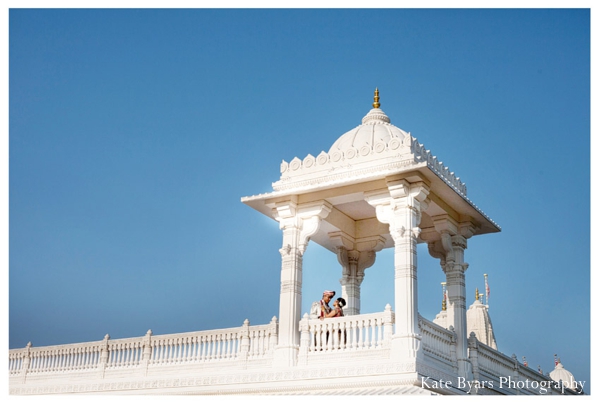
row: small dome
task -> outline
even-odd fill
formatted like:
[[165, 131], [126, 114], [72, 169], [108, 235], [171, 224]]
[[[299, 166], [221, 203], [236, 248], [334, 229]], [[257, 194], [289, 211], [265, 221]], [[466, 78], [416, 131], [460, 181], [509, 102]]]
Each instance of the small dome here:
[[577, 388], [577, 383], [573, 375], [569, 371], [565, 369], [559, 359], [555, 369], [549, 373], [551, 379], [557, 382], [563, 382], [564, 386], [570, 388], [574, 390]]
[[334, 151], [343, 152], [351, 148], [359, 150], [366, 146], [373, 150], [376, 145], [380, 143], [384, 146], [389, 143], [391, 139], [397, 139], [402, 142], [405, 137], [409, 135], [408, 133], [391, 124], [388, 116], [380, 108], [372, 108], [369, 112], [362, 120], [362, 124], [340, 136], [330, 148], [329, 153]]

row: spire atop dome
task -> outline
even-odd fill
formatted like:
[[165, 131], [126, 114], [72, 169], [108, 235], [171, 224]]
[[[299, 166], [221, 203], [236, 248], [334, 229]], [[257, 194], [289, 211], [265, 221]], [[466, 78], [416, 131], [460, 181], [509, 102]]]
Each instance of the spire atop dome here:
[[374, 102], [372, 105], [373, 107], [365, 117], [363, 117], [362, 122], [363, 125], [367, 124], [371, 125], [385, 123], [390, 123], [389, 117], [380, 109], [380, 105], [379, 100], [380, 99], [379, 94], [378, 88], [376, 88], [374, 94]]
[[379, 92], [377, 87], [375, 90], [374, 97], [373, 109], [374, 108], [378, 108], [380, 107], [379, 98]]
[[475, 295], [475, 300], [478, 301], [480, 300], [480, 295], [478, 289], [479, 288], [476, 288]]
[[447, 304], [446, 295], [447, 297], [446, 288], [446, 282], [443, 282], [441, 283], [442, 287], [443, 298], [442, 303], [442, 311], [446, 311], [447, 309]]

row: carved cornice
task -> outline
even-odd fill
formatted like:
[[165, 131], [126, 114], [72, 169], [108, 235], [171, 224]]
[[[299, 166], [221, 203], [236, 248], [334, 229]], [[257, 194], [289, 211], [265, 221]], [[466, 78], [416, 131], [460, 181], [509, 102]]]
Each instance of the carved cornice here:
[[[414, 363], [393, 363], [379, 357], [371, 363], [358, 365], [354, 364], [342, 364], [326, 367], [321, 364], [308, 366], [304, 368], [297, 367], [286, 369], [263, 368], [258, 370], [216, 373], [204, 375], [178, 375], [170, 378], [160, 377], [153, 377], [126, 379], [89, 380], [89, 382], [70, 383], [39, 385], [28, 384], [9, 387], [11, 395], [20, 395], [109, 392], [133, 391], [129, 394], [144, 393], [155, 390], [164, 393], [187, 393], [200, 395], [219, 394], [261, 394], [316, 391], [323, 390], [323, 383], [312, 385], [310, 380], [332, 379], [328, 383], [339, 385], [326, 388], [334, 389], [348, 389], [347, 383], [333, 381], [338, 379], [357, 377], [352, 382], [352, 388], [414, 385], [415, 379], [394, 379], [378, 380], [373, 375], [398, 374], [409, 374], [414, 372]], [[284, 381], [298, 382], [278, 386], [277, 383]], [[228, 389], [214, 386], [237, 385]], [[190, 365], [186, 373], [193, 372], [194, 367]], [[206, 387], [191, 390], [190, 387]]]

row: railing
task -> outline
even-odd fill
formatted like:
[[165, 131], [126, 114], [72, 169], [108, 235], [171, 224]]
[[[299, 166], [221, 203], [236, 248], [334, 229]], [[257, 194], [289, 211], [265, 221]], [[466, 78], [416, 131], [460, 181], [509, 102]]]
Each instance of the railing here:
[[517, 375], [518, 371], [518, 362], [515, 358], [511, 358], [477, 340], [476, 336], [473, 332], [468, 339], [469, 358], [473, 367], [473, 372], [476, 379], [482, 378], [491, 379], [513, 376]]
[[[509, 357], [479, 341], [472, 332], [468, 340], [469, 355], [469, 359], [472, 365], [473, 378], [479, 382], [492, 381], [502, 393], [511, 394], [580, 394], [582, 390], [576, 390], [570, 389], [563, 384], [554, 381], [549, 377], [520, 363], [515, 355]], [[518, 384], [532, 384], [530, 388], [528, 385], [523, 386]]]
[[301, 340], [299, 353], [301, 357], [309, 354], [346, 351], [353, 351], [379, 349], [388, 346], [393, 332], [394, 315], [388, 303], [384, 312], [335, 318], [329, 318], [324, 320], [312, 319], [306, 314], [300, 322]]
[[456, 360], [456, 334], [452, 330], [448, 330], [426, 319], [419, 315], [419, 326], [421, 334], [421, 343], [424, 353], [430, 357], [448, 365], [453, 369], [457, 369]]
[[102, 341], [35, 348], [28, 344], [26, 348], [9, 350], [9, 376], [20, 376], [24, 378], [29, 375], [73, 372], [100, 371], [103, 377], [105, 371], [121, 369], [146, 369], [153, 366], [181, 364], [198, 362], [259, 359], [270, 355], [274, 349], [277, 341], [277, 322], [275, 316], [270, 324], [250, 327], [247, 319], [241, 327], [226, 329], [154, 336], [150, 330], [142, 337], [112, 340], [107, 334]]

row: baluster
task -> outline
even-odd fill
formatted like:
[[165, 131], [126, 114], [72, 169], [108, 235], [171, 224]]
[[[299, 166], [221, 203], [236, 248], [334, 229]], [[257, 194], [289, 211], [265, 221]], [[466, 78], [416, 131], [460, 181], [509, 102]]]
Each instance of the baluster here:
[[69, 362], [65, 367], [67, 370], [71, 370], [76, 369], [77, 357], [78, 348], [74, 348], [69, 350]]
[[187, 362], [188, 361], [189, 361], [190, 338], [191, 337], [187, 336], [183, 339], [184, 350], [183, 351], [183, 361]]
[[211, 333], [209, 342], [210, 348], [210, 349], [208, 353], [208, 357], [209, 359], [213, 359], [214, 357], [216, 345], [216, 335], [212, 334]]
[[325, 326], [323, 322], [322, 321], [318, 323], [317, 329], [318, 347], [317, 351], [321, 351], [325, 350], [325, 346], [326, 346], [324, 341], [325, 339], [325, 332], [324, 328]]
[[55, 372], [56, 371], [57, 371], [59, 365], [60, 359], [61, 354], [60, 356], [61, 351], [55, 349], [54, 354], [57, 358], [55, 359], [55, 363], [53, 367]]
[[83, 347], [78, 347], [76, 350], [75, 361], [75, 365], [74, 369], [81, 369], [82, 363], [82, 355]]
[[199, 360], [203, 360], [205, 355], [205, 348], [206, 344], [205, 340], [205, 336], [201, 335], [199, 337], [198, 352], [198, 356]]
[[258, 336], [259, 340], [257, 350], [257, 355], [262, 357], [265, 353], [266, 345], [266, 333], [264, 329], [262, 329], [258, 331]]
[[128, 367], [132, 365], [133, 361], [132, 353], [133, 351], [133, 343], [129, 342], [127, 342], [123, 347], [123, 354], [125, 355], [123, 359], [124, 363], [124, 365]]
[[229, 338], [229, 334], [227, 333], [222, 333], [219, 335], [220, 341], [220, 352], [218, 358], [221, 359], [226, 359], [228, 358]]
[[222, 335], [223, 341], [223, 345], [222, 358], [225, 359], [229, 359], [230, 357], [231, 338], [230, 333], [227, 333]]
[[178, 349], [178, 339], [173, 339], [173, 338], [169, 340], [169, 356], [168, 363], [171, 364], [176, 361], [177, 357]]
[[58, 352], [57, 350], [52, 350], [50, 353], [49, 371], [55, 371], [58, 355], [57, 356]]
[[240, 348], [241, 346], [239, 340], [241, 333], [238, 331], [232, 334], [232, 358], [237, 359], [240, 353]]
[[262, 352], [264, 339], [264, 335], [263, 330], [255, 330], [256, 336], [255, 346], [253, 347], [255, 356], [258, 357], [262, 356]]
[[163, 340], [159, 339], [155, 340], [154, 341], [154, 352], [155, 356], [154, 360], [156, 364], [160, 364], [162, 361], [162, 346]]
[[115, 367], [121, 367], [125, 365], [125, 360], [124, 358], [126, 349], [126, 345], [122, 343], [119, 343], [117, 349], [116, 363]]
[[77, 350], [75, 358], [75, 367], [73, 368], [80, 370], [82, 367], [83, 349], [85, 348], [81, 347], [78, 347]]
[[[254, 354], [254, 339], [253, 339], [255, 330], [249, 329], [247, 333], [248, 341], [247, 355], [246, 353], [247, 358], [252, 358]], [[236, 342], [238, 342], [238, 345], [236, 349], [238, 350], [237, 355], [236, 357], [242, 356], [240, 354], [242, 351], [240, 337], [241, 336], [245, 336], [239, 332], [236, 336]]]
[[72, 349], [68, 348], [62, 350], [62, 356], [61, 363], [59, 369], [59, 371], [65, 371], [69, 366], [70, 360], [72, 356]]
[[219, 341], [218, 346], [218, 351], [217, 358], [219, 359], [223, 359], [225, 356], [225, 351], [226, 345], [225, 334], [221, 333], [218, 336]]
[[331, 351], [333, 348], [332, 342], [333, 338], [332, 336], [333, 334], [333, 326], [331, 322], [327, 322], [325, 326], [326, 331], [325, 333], [325, 337], [326, 347], [327, 351]]
[[48, 351], [40, 351], [39, 354], [39, 359], [38, 370], [39, 372], [44, 371], [45, 368], [47, 364], [47, 355]]
[[212, 333], [211, 335], [207, 335], [203, 338], [205, 338], [204, 352], [204, 360], [206, 360], [210, 359], [212, 348]]
[[183, 344], [183, 340], [181, 338], [177, 338], [175, 341], [175, 361], [177, 362], [181, 361], [182, 355]]
[[35, 351], [32, 355], [31, 360], [31, 371], [33, 372], [37, 372], [39, 368], [40, 360], [39, 355], [40, 357], [40, 353], [36, 352]]
[[206, 336], [202, 335], [200, 335], [199, 340], [199, 358], [200, 360], [204, 360], [206, 355]]
[[95, 367], [99, 367], [101, 360], [101, 353], [102, 353], [100, 344], [99, 345], [95, 347], [95, 351], [94, 362]]
[[340, 322], [336, 322], [332, 324], [332, 332], [330, 336], [333, 338], [331, 342], [334, 350], [338, 350], [340, 347]]
[[189, 357], [190, 361], [194, 361], [196, 360], [197, 344], [197, 336], [193, 335], [190, 339], [189, 353]]
[[231, 355], [233, 359], [237, 358], [238, 354], [239, 354], [238, 339], [240, 335], [241, 334], [237, 331], [231, 334]]
[[142, 341], [138, 341], [135, 346], [134, 353], [134, 361], [136, 365], [138, 365], [142, 359], [143, 346], [143, 342]]
[[235, 340], [235, 334], [231, 333], [229, 333], [228, 336], [228, 358], [234, 358], [235, 356], [234, 348]]
[[107, 367], [111, 367], [115, 364], [117, 351], [118, 349], [118, 345], [111, 345], [108, 350], [108, 356], [107, 363]]
[[83, 349], [82, 363], [82, 367], [84, 370], [88, 368], [89, 366], [89, 352], [90, 348], [89, 346], [85, 346]]
[[43, 354], [43, 359], [42, 364], [41, 371], [51, 371], [52, 355], [52, 351], [44, 351]]
[[58, 361], [57, 362], [56, 371], [61, 371], [63, 368], [65, 364], [65, 362], [68, 356], [66, 350], [60, 349], [58, 353], [59, 357]]
[[370, 348], [374, 349], [376, 346], [376, 320], [374, 319], [370, 319], [369, 321], [371, 333], [370, 340]]
[[121, 357], [122, 362], [121, 366], [129, 366], [130, 359], [129, 356], [130, 348], [130, 344], [128, 343], [124, 343], [121, 348], [122, 350], [122, 359]]
[[56, 350], [53, 350], [51, 354], [52, 359], [51, 362], [51, 371], [56, 371], [56, 369], [59, 363], [60, 359], [60, 351]]
[[221, 359], [223, 356], [223, 345], [224, 343], [223, 334], [219, 333], [217, 335], [216, 333], [214, 337], [215, 341], [215, 347], [213, 357], [215, 359]]
[[150, 340], [151, 350], [150, 359], [150, 364], [156, 364], [157, 362], [158, 355], [159, 351], [159, 343], [156, 339], [152, 339]]
[[66, 348], [68, 349], [64, 350], [64, 356], [63, 363], [61, 367], [61, 371], [64, 371], [70, 368], [71, 364], [71, 361], [73, 356], [73, 352], [71, 348]]
[[160, 342], [160, 354], [159, 361], [162, 365], [163, 364], [166, 362], [167, 356], [167, 346], [168, 340], [166, 339], [161, 339]]
[[164, 364], [166, 360], [167, 356], [166, 357], [167, 347], [167, 339], [161, 339], [160, 341], [160, 345], [159, 350], [160, 348], [160, 353], [159, 362], [162, 364]]
[[223, 343], [222, 348], [222, 354], [221, 358], [224, 359], [230, 358], [229, 357], [229, 346], [230, 334], [228, 333], [224, 333], [226, 334], [222, 334]]
[[52, 369], [52, 352], [53, 351], [49, 350], [44, 353], [44, 370], [42, 371], [51, 371]]
[[173, 339], [170, 339], [168, 345], [169, 343], [169, 350], [168, 359], [168, 363], [172, 363], [175, 360], [176, 356], [176, 344], [177, 340]]
[[359, 350], [363, 349], [364, 337], [364, 333], [363, 335], [364, 329], [364, 320], [359, 318], [357, 327], [358, 331], [358, 336], [357, 349]]
[[[37, 362], [37, 353], [32, 353], [31, 356], [30, 365], [30, 369], [33, 373], [35, 370], [35, 366]], [[23, 358], [19, 359], [19, 366], [21, 366], [21, 363], [22, 359]], [[20, 367], [19, 368], [20, 370]]]
[[250, 340], [249, 357], [255, 357], [257, 353], [256, 354], [257, 340], [257, 331], [255, 330], [251, 330], [250, 336]]

